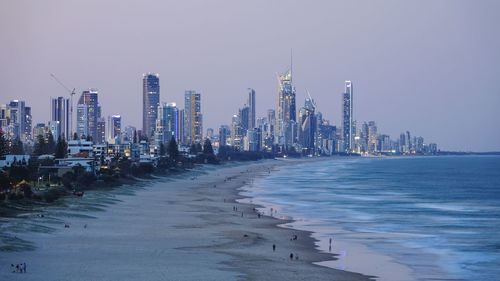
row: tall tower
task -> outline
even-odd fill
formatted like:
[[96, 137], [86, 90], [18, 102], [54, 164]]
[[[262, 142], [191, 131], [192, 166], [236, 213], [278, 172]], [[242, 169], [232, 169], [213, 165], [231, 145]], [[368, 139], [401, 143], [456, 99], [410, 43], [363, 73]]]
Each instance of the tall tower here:
[[64, 137], [67, 141], [73, 136], [70, 136], [70, 106], [68, 98], [61, 97], [51, 98], [51, 121], [58, 122], [58, 131], [60, 135], [54, 136], [55, 138]]
[[203, 130], [202, 125], [201, 102], [201, 94], [195, 91], [191, 90], [187, 90], [185, 93], [185, 103], [184, 116], [185, 124], [184, 128], [185, 138], [185, 144], [202, 143], [202, 134]]
[[94, 142], [97, 138], [97, 123], [100, 112], [99, 113], [98, 98], [98, 93], [97, 89], [92, 89], [83, 91], [78, 102], [77, 107], [77, 132], [80, 137], [83, 135], [90, 136]]
[[343, 94], [343, 134], [344, 152], [348, 153], [352, 152], [353, 148], [354, 141], [353, 122], [353, 85], [351, 81], [345, 81], [345, 91]]
[[256, 127], [256, 107], [255, 100], [256, 98], [255, 94], [255, 90], [251, 88], [249, 88], [248, 91], [248, 104], [247, 102], [249, 109], [249, 121], [248, 125], [249, 129], [252, 129]]
[[176, 103], [163, 103], [158, 109], [157, 129], [159, 132], [159, 140], [165, 144], [171, 141], [173, 136], [177, 142], [179, 138], [178, 116], [179, 116], [177, 108]]
[[151, 137], [155, 127], [157, 116], [157, 111], [160, 104], [160, 93], [159, 74], [148, 73], [143, 75], [143, 127], [142, 131], [145, 136], [149, 138]]
[[295, 142], [296, 124], [296, 97], [295, 89], [292, 84], [292, 67], [288, 71], [278, 76], [278, 94], [277, 127], [277, 137], [276, 139], [277, 143], [286, 147], [291, 146]]

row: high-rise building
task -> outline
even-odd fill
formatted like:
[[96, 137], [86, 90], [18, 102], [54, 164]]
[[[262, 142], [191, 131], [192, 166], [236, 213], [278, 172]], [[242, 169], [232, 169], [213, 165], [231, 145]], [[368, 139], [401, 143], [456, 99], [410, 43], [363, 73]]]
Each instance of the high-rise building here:
[[221, 126], [219, 129], [219, 146], [226, 146], [228, 143], [228, 138], [232, 137], [231, 136], [231, 134], [229, 126], [225, 125], [221, 125]]
[[179, 123], [178, 119], [179, 115], [176, 103], [164, 103], [158, 107], [158, 116], [156, 128], [158, 137], [157, 136], [157, 141], [166, 144], [171, 141], [172, 137], [177, 141], [179, 137], [179, 129], [178, 125]]
[[201, 100], [201, 94], [195, 91], [191, 90], [187, 90], [185, 93], [185, 102], [184, 117], [185, 123], [184, 127], [185, 139], [185, 144], [200, 143], [202, 142], [203, 138], [202, 134], [203, 130], [202, 125]]
[[122, 121], [121, 119], [121, 115], [113, 115], [108, 117], [108, 121], [109, 131], [108, 140], [111, 142], [120, 142], [121, 140], [121, 136], [122, 130], [121, 125]]
[[241, 129], [245, 135], [247, 130], [252, 129], [252, 127], [250, 127], [250, 109], [248, 106], [244, 106], [244, 107], [240, 109], [238, 114], [240, 123]]
[[345, 81], [345, 91], [343, 94], [343, 129], [342, 127], [343, 136], [344, 152], [349, 153], [353, 151], [354, 138], [353, 123], [353, 85], [351, 81]]
[[55, 98], [51, 98], [51, 121], [59, 121], [58, 128], [59, 135], [54, 135], [54, 138], [58, 139], [59, 137], [63, 137], [67, 140], [71, 139], [70, 124], [71, 121], [70, 116], [70, 99], [62, 97]]
[[247, 103], [249, 108], [248, 121], [248, 128], [251, 129], [252, 129], [256, 127], [256, 99], [255, 90], [251, 88], [249, 88], [248, 91], [248, 101]]
[[5, 131], [7, 138], [13, 140], [18, 138], [23, 142], [32, 140], [32, 126], [31, 107], [25, 106], [25, 101], [16, 100], [12, 100], [9, 104], [5, 106], [4, 113], [1, 113], [7, 115], [5, 119], [6, 122], [2, 121], [2, 123], [6, 123], [3, 130]]
[[91, 89], [89, 90], [83, 91], [78, 102], [77, 107], [77, 132], [80, 137], [84, 135], [89, 136], [94, 140], [98, 139], [97, 138], [97, 122], [99, 115], [98, 93], [97, 89]]
[[285, 147], [285, 149], [290, 146], [295, 142], [295, 137], [294, 133], [297, 130], [293, 127], [296, 125], [296, 98], [295, 89], [292, 84], [292, 68], [278, 77], [279, 82], [278, 93], [278, 100], [277, 133], [277, 143]]
[[143, 75], [143, 127], [142, 132], [145, 137], [150, 138], [154, 132], [157, 118], [157, 111], [160, 104], [160, 93], [159, 74], [148, 73]]
[[310, 154], [314, 153], [315, 140], [316, 126], [315, 106], [314, 101], [310, 98], [305, 99], [305, 105], [300, 109], [299, 114], [299, 142], [306, 153]]
[[177, 139], [177, 143], [184, 144], [186, 143], [185, 138], [185, 127], [184, 129], [185, 123], [185, 118], [184, 109], [178, 109], [177, 125], [178, 131]]
[[97, 121], [97, 138], [95, 139], [95, 143], [98, 144], [105, 144], [106, 142], [106, 122], [105, 118], [99, 117]]
[[378, 133], [377, 126], [375, 122], [376, 121], [369, 121], [368, 124], [368, 152], [372, 153], [377, 152], [381, 149], [380, 148], [378, 144]]

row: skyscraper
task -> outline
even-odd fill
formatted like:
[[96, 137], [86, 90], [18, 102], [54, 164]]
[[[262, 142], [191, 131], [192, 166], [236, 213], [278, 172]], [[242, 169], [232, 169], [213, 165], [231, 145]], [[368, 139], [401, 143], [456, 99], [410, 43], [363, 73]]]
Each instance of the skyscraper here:
[[51, 121], [59, 121], [58, 128], [59, 135], [53, 137], [57, 139], [62, 136], [67, 140], [69, 140], [71, 136], [70, 127], [70, 121], [71, 123], [70, 114], [70, 99], [62, 97], [51, 98]]
[[80, 137], [84, 135], [89, 136], [94, 140], [98, 139], [97, 138], [97, 123], [99, 116], [100, 111], [98, 101], [98, 93], [97, 89], [91, 89], [89, 90], [83, 91], [78, 102], [77, 107], [77, 132]]
[[250, 125], [251, 121], [250, 123], [251, 110], [248, 106], [244, 106], [244, 107], [240, 109], [238, 114], [240, 122], [240, 124], [243, 134], [246, 135], [246, 131], [253, 128]]
[[310, 98], [306, 98], [304, 107], [300, 109], [299, 114], [299, 141], [303, 149], [306, 153], [310, 154], [314, 153], [315, 138], [317, 121], [316, 120], [315, 111], [315, 107], [314, 101]]
[[353, 149], [354, 138], [353, 123], [353, 86], [351, 81], [345, 81], [345, 91], [343, 94], [343, 127], [342, 129], [343, 135], [344, 153], [351, 153]]
[[201, 94], [195, 91], [191, 90], [187, 90], [185, 93], [185, 103], [184, 116], [185, 124], [184, 128], [185, 138], [185, 144], [200, 143], [202, 142], [202, 134], [203, 130], [202, 125], [201, 100]]
[[174, 137], [177, 142], [179, 136], [178, 117], [179, 116], [177, 107], [175, 103], [164, 103], [158, 107], [157, 131], [158, 138], [158, 142], [162, 142], [166, 144]]
[[295, 137], [294, 133], [297, 130], [293, 127], [296, 125], [296, 108], [295, 89], [292, 84], [292, 72], [291, 67], [286, 73], [279, 75], [278, 79], [279, 83], [278, 94], [278, 105], [277, 128], [277, 140], [278, 144], [285, 146], [285, 148], [292, 145], [295, 141]]
[[108, 139], [110, 141], [120, 141], [121, 139], [121, 131], [122, 133], [121, 124], [121, 115], [113, 115], [108, 117], [109, 134]]
[[255, 90], [251, 88], [249, 88], [248, 91], [248, 103], [247, 103], [249, 108], [248, 125], [248, 129], [252, 129], [256, 127], [256, 103], [255, 98], [256, 100]]
[[150, 138], [155, 128], [156, 123], [158, 106], [160, 105], [160, 93], [159, 74], [148, 73], [143, 75], [143, 127], [142, 134], [149, 138]]
[[8, 121], [6, 133], [7, 138], [13, 140], [17, 138], [24, 142], [32, 139], [32, 126], [31, 107], [25, 106], [25, 101], [16, 100], [12, 100], [6, 107], [5, 113], [8, 115], [6, 119]]
[[99, 117], [97, 121], [97, 138], [95, 139], [95, 143], [98, 144], [102, 144], [106, 143], [106, 122], [105, 118]]

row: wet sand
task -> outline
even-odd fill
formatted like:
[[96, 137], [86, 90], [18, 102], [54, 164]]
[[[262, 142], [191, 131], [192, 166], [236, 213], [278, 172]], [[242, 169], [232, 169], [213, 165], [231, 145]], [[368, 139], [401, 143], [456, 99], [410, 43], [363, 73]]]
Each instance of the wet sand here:
[[[107, 199], [106, 204], [96, 201], [96, 210], [76, 211], [70, 216], [66, 213], [55, 215], [49, 211], [44, 219], [25, 218], [38, 226], [46, 225], [54, 231], [16, 233], [18, 238], [31, 242], [35, 249], [31, 251], [0, 252], [0, 280], [353, 280], [370, 280], [367, 276], [317, 265], [312, 263], [332, 259], [332, 254], [318, 253], [309, 232], [290, 229], [276, 226], [288, 222], [265, 216], [258, 217], [255, 205], [235, 202], [241, 198], [238, 189], [256, 177], [265, 176], [272, 167], [288, 164], [281, 161], [270, 160], [240, 165], [231, 165], [206, 169], [201, 175], [184, 174], [173, 179], [169, 178], [143, 182], [143, 188], [118, 187], [128, 191], [135, 190], [129, 194], [117, 194]], [[27, 262], [27, 274], [10, 273], [10, 263]], [[92, 196], [85, 195], [81, 200], [92, 200]], [[70, 227], [66, 229], [60, 221], [67, 223]], [[289, 259], [292, 252], [295, 259]], [[277, 251], [272, 251], [274, 243]], [[296, 234], [297, 240], [291, 239]]]

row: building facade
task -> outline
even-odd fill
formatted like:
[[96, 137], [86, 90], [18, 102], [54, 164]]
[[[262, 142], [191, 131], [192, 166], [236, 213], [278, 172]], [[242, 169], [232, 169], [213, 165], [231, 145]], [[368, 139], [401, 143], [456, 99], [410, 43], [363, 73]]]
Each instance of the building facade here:
[[345, 81], [345, 91], [343, 94], [343, 125], [342, 129], [343, 137], [343, 145], [344, 147], [343, 152], [347, 153], [351, 153], [353, 150], [354, 139], [353, 122], [353, 85], [351, 81]]
[[183, 144], [201, 143], [203, 139], [202, 113], [201, 112], [201, 94], [195, 91], [191, 90], [187, 90], [185, 93], [184, 124], [185, 143]]
[[159, 74], [148, 73], [143, 75], [143, 124], [142, 133], [145, 137], [150, 138], [154, 132], [156, 123], [158, 106], [160, 106], [160, 91]]
[[62, 97], [58, 97], [56, 98], [51, 98], [51, 120], [49, 121], [55, 122], [55, 121], [59, 122], [58, 126], [58, 130], [59, 134], [53, 137], [57, 139], [63, 136], [67, 140], [71, 139], [70, 124], [71, 120], [70, 113], [70, 99]]

